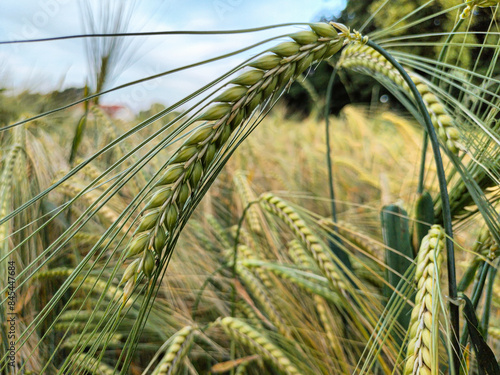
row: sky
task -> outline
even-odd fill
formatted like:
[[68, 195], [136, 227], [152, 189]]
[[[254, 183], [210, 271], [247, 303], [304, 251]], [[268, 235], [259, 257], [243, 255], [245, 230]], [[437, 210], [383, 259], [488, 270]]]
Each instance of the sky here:
[[[322, 15], [337, 15], [344, 5], [345, 0], [152, 0], [142, 1], [126, 0], [129, 8], [135, 4], [128, 28], [129, 32], [180, 30], [225, 30], [249, 28], [289, 22], [310, 22], [318, 20]], [[107, 89], [127, 82], [215, 57], [253, 44], [269, 38], [300, 30], [303, 26], [284, 28], [243, 34], [214, 36], [198, 35], [127, 37], [124, 42], [127, 48]], [[15, 91], [28, 89], [38, 92], [44, 92], [71, 87], [83, 87], [89, 76], [89, 65], [86, 52], [89, 40], [73, 39], [68, 40], [34, 43], [0, 45], [0, 80], [4, 88]], [[25, 0], [3, 2], [0, 6], [0, 41], [22, 40], [80, 34], [84, 32], [82, 17], [81, 0]], [[271, 44], [268, 44], [236, 56], [180, 72], [108, 94], [101, 99], [102, 104], [125, 104], [135, 111], [145, 109], [155, 102], [171, 104], [194, 91]], [[98, 20], [102, 5], [107, 3], [113, 10], [122, 0], [84, 0], [92, 5], [94, 16]], [[109, 26], [113, 22], [105, 22]]]

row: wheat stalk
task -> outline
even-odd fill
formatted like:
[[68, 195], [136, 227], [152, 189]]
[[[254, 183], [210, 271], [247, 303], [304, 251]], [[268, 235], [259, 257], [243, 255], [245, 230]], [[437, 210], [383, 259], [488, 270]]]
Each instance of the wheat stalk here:
[[439, 281], [440, 269], [443, 258], [444, 242], [444, 231], [439, 225], [433, 225], [427, 235], [423, 238], [417, 258], [417, 265], [415, 279], [417, 283], [417, 292], [415, 300], [415, 306], [412, 310], [409, 333], [409, 340], [404, 375], [418, 375], [437, 374], [438, 361], [437, 356], [439, 327], [438, 322], [439, 302]]
[[[348, 45], [342, 52], [338, 65], [342, 67], [360, 71], [372, 75], [380, 74], [389, 79], [394, 83], [408, 95], [412, 97], [410, 88], [401, 75], [379, 52], [368, 46], [357, 43]], [[415, 84], [422, 98], [431, 117], [432, 123], [436, 131], [439, 138], [453, 154], [457, 154], [463, 147], [460, 143], [460, 134], [457, 128], [455, 127], [452, 119], [443, 105], [431, 89], [424, 79], [415, 73], [409, 72], [409, 75]]]

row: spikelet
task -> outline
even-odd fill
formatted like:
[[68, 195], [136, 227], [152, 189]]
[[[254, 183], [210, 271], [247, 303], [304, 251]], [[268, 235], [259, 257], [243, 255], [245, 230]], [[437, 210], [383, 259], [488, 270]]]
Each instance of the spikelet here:
[[[341, 60], [339, 60], [339, 66], [359, 71], [373, 75], [379, 74], [389, 79], [411, 97], [412, 95], [409, 87], [401, 75], [379, 52], [368, 46], [357, 44], [352, 44], [343, 49]], [[423, 78], [414, 73], [410, 72], [408, 74], [415, 84], [422, 98], [431, 117], [432, 123], [436, 131], [438, 137], [451, 152], [457, 154], [463, 146], [460, 143], [460, 135], [445, 107], [431, 90]]]
[[[247, 177], [245, 173], [241, 171], [237, 171], [234, 176], [234, 182], [237, 190], [242, 200], [243, 206], [244, 208], [247, 207], [250, 202], [254, 202], [257, 198], [250, 185], [248, 181]], [[249, 223], [250, 228], [253, 232], [257, 233], [261, 233], [262, 229], [260, 223], [260, 214], [258, 205], [254, 204], [248, 208], [247, 215]]]
[[74, 269], [70, 268], [62, 267], [58, 268], [56, 268], [44, 271], [40, 271], [35, 274], [35, 278], [40, 279], [44, 279], [59, 278], [66, 277], [70, 276]]
[[415, 278], [417, 282], [417, 294], [415, 300], [415, 306], [412, 311], [410, 325], [409, 341], [407, 351], [407, 357], [404, 371], [404, 375], [430, 375], [435, 367], [438, 366], [437, 360], [439, 327], [438, 320], [439, 305], [438, 300], [438, 289], [441, 263], [443, 259], [444, 243], [444, 230], [438, 225], [433, 225], [430, 230], [427, 236], [423, 238], [417, 258], [417, 265]]
[[[338, 33], [332, 25], [324, 23], [311, 25], [310, 35], [295, 36], [299, 42], [293, 41], [283, 43], [269, 50], [267, 54], [256, 59], [248, 64], [249, 69], [232, 80], [232, 85], [219, 95], [214, 101], [196, 120], [201, 122], [167, 162], [164, 167], [165, 173], [156, 181], [155, 188], [158, 190], [153, 193], [145, 210], [144, 220], [148, 217], [148, 226], [140, 223], [135, 235], [136, 237], [146, 235], [147, 241], [130, 252], [130, 248], [135, 242], [130, 243], [126, 250], [127, 257], [140, 255], [147, 250], [157, 251], [154, 247], [155, 238], [164, 225], [165, 233], [163, 247], [176, 229], [187, 206], [202, 184], [217, 155], [224, 150], [231, 135], [237, 128], [253, 115], [255, 109], [268, 101], [276, 98], [279, 93], [290, 85], [293, 80], [316, 61], [328, 58], [341, 49], [347, 37]], [[151, 209], [158, 209], [153, 218], [146, 216]], [[316, 40], [316, 42], [302, 45], [305, 40]]]
[[78, 321], [84, 321], [86, 322], [92, 319], [92, 321], [98, 321], [104, 318], [105, 316], [104, 312], [100, 311], [74, 310], [67, 310], [60, 316], [59, 320], [62, 322], [73, 321], [73, 320]]
[[224, 318], [219, 318], [217, 321], [224, 329], [228, 335], [238, 342], [248, 347], [253, 353], [261, 355], [265, 359], [273, 363], [273, 364], [282, 374], [293, 375], [301, 373], [291, 362], [287, 356], [265, 336], [240, 320], [232, 317], [226, 317]]
[[300, 277], [283, 267], [278, 268], [272, 267], [268, 269], [277, 276], [287, 280], [294, 284], [305, 291], [314, 295], [318, 295], [335, 303], [341, 304], [342, 301], [339, 295], [326, 286], [326, 283], [322, 284], [317, 282], [313, 280], [309, 280], [303, 277]]
[[57, 331], [67, 331], [68, 329], [73, 330], [77, 332], [82, 331], [85, 329], [93, 329], [96, 327], [96, 323], [78, 322], [66, 321], [64, 322], [56, 323], [53, 328]]
[[156, 368], [153, 372], [153, 375], [170, 375], [177, 374], [183, 359], [188, 355], [195, 336], [198, 332], [196, 327], [190, 326], [186, 326], [176, 333], [166, 353]]
[[338, 289], [345, 290], [346, 286], [339, 274], [338, 268], [335, 264], [329, 253], [323, 247], [318, 239], [306, 225], [304, 221], [294, 209], [281, 199], [269, 193], [267, 193], [261, 196], [260, 201], [265, 209], [281, 218], [300, 239], [303, 244], [311, 254], [320, 269], [330, 282], [334, 288]]
[[478, 239], [474, 245], [473, 252], [478, 253], [483, 256], [491, 260], [495, 259], [500, 255], [499, 248], [497, 243], [491, 234], [489, 228], [485, 226], [481, 231]]

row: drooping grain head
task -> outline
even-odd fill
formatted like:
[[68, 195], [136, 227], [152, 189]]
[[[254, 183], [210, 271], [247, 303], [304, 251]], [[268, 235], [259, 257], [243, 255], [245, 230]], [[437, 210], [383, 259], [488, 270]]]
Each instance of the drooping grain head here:
[[407, 357], [404, 371], [404, 375], [430, 375], [438, 365], [437, 361], [439, 326], [438, 322], [439, 314], [439, 299], [437, 295], [439, 290], [439, 278], [445, 243], [444, 242], [444, 231], [439, 225], [433, 225], [427, 235], [423, 238], [417, 258], [417, 266], [415, 278], [417, 285], [417, 294], [415, 300], [415, 306], [412, 311], [411, 317], [409, 339], [407, 350]]
[[[370, 47], [358, 44], [351, 44], [343, 50], [341, 59], [339, 61], [339, 66], [350, 69], [357, 70], [370, 75], [381, 75], [389, 79], [412, 98], [410, 89], [399, 72], [377, 51]], [[447, 110], [428, 85], [423, 78], [414, 73], [409, 72], [410, 77], [413, 81], [422, 98], [431, 117], [432, 122], [438, 136], [441, 141], [448, 149], [452, 153], [457, 154], [463, 147], [460, 142], [460, 134]]]
[[232, 317], [225, 317], [217, 321], [224, 329], [228, 335], [238, 342], [249, 348], [253, 353], [262, 355], [262, 357], [271, 362], [284, 374], [293, 375], [302, 373], [292, 363], [288, 357], [275, 345], [265, 336], [261, 333], [240, 320]]
[[[142, 270], [149, 278], [153, 273], [155, 268], [151, 266], [151, 258], [161, 259], [163, 249], [167, 244], [171, 235], [175, 231], [186, 206], [197, 192], [215, 157], [225, 146], [232, 133], [246, 120], [250, 118], [255, 110], [290, 85], [295, 79], [315, 62], [329, 58], [343, 47], [346, 35], [339, 34], [332, 25], [324, 23], [311, 24], [311, 29], [289, 35], [292, 41], [282, 43], [272, 48], [268, 52], [249, 63], [246, 71], [230, 81], [229, 85], [196, 120], [202, 122], [193, 132], [166, 164], [166, 170], [157, 182], [155, 191], [152, 195], [133, 239], [127, 247], [125, 258], [143, 256]], [[145, 256], [146, 250], [154, 254]]]

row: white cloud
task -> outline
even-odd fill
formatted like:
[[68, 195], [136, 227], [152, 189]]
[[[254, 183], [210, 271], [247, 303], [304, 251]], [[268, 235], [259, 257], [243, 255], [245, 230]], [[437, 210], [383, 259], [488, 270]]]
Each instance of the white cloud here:
[[[152, 0], [138, 3], [129, 31], [196, 30], [239, 29], [288, 22], [311, 22], [321, 9], [337, 9], [342, 0], [236, 0], [201, 0], [169, 1]], [[84, 85], [88, 71], [83, 40], [70, 40], [53, 42], [12, 45], [0, 45], [0, 65], [3, 71], [9, 72], [9, 78], [2, 83], [14, 89], [27, 88], [46, 91], [65, 87]], [[295, 28], [277, 29], [247, 34], [199, 36], [193, 35], [136, 37], [133, 41], [134, 59], [129, 68], [121, 73], [114, 85], [121, 84], [163, 71], [217, 56], [252, 44], [269, 37], [278, 35]], [[34, 38], [78, 34], [82, 31], [78, 2], [67, 0], [23, 0], [23, 2], [5, 2], [0, 17], [0, 40], [11, 40], [15, 38]], [[153, 102], [173, 103], [230, 69], [262, 48], [237, 56], [188, 70], [106, 96], [102, 101], [116, 103], [122, 101], [136, 109], [146, 108]]]

